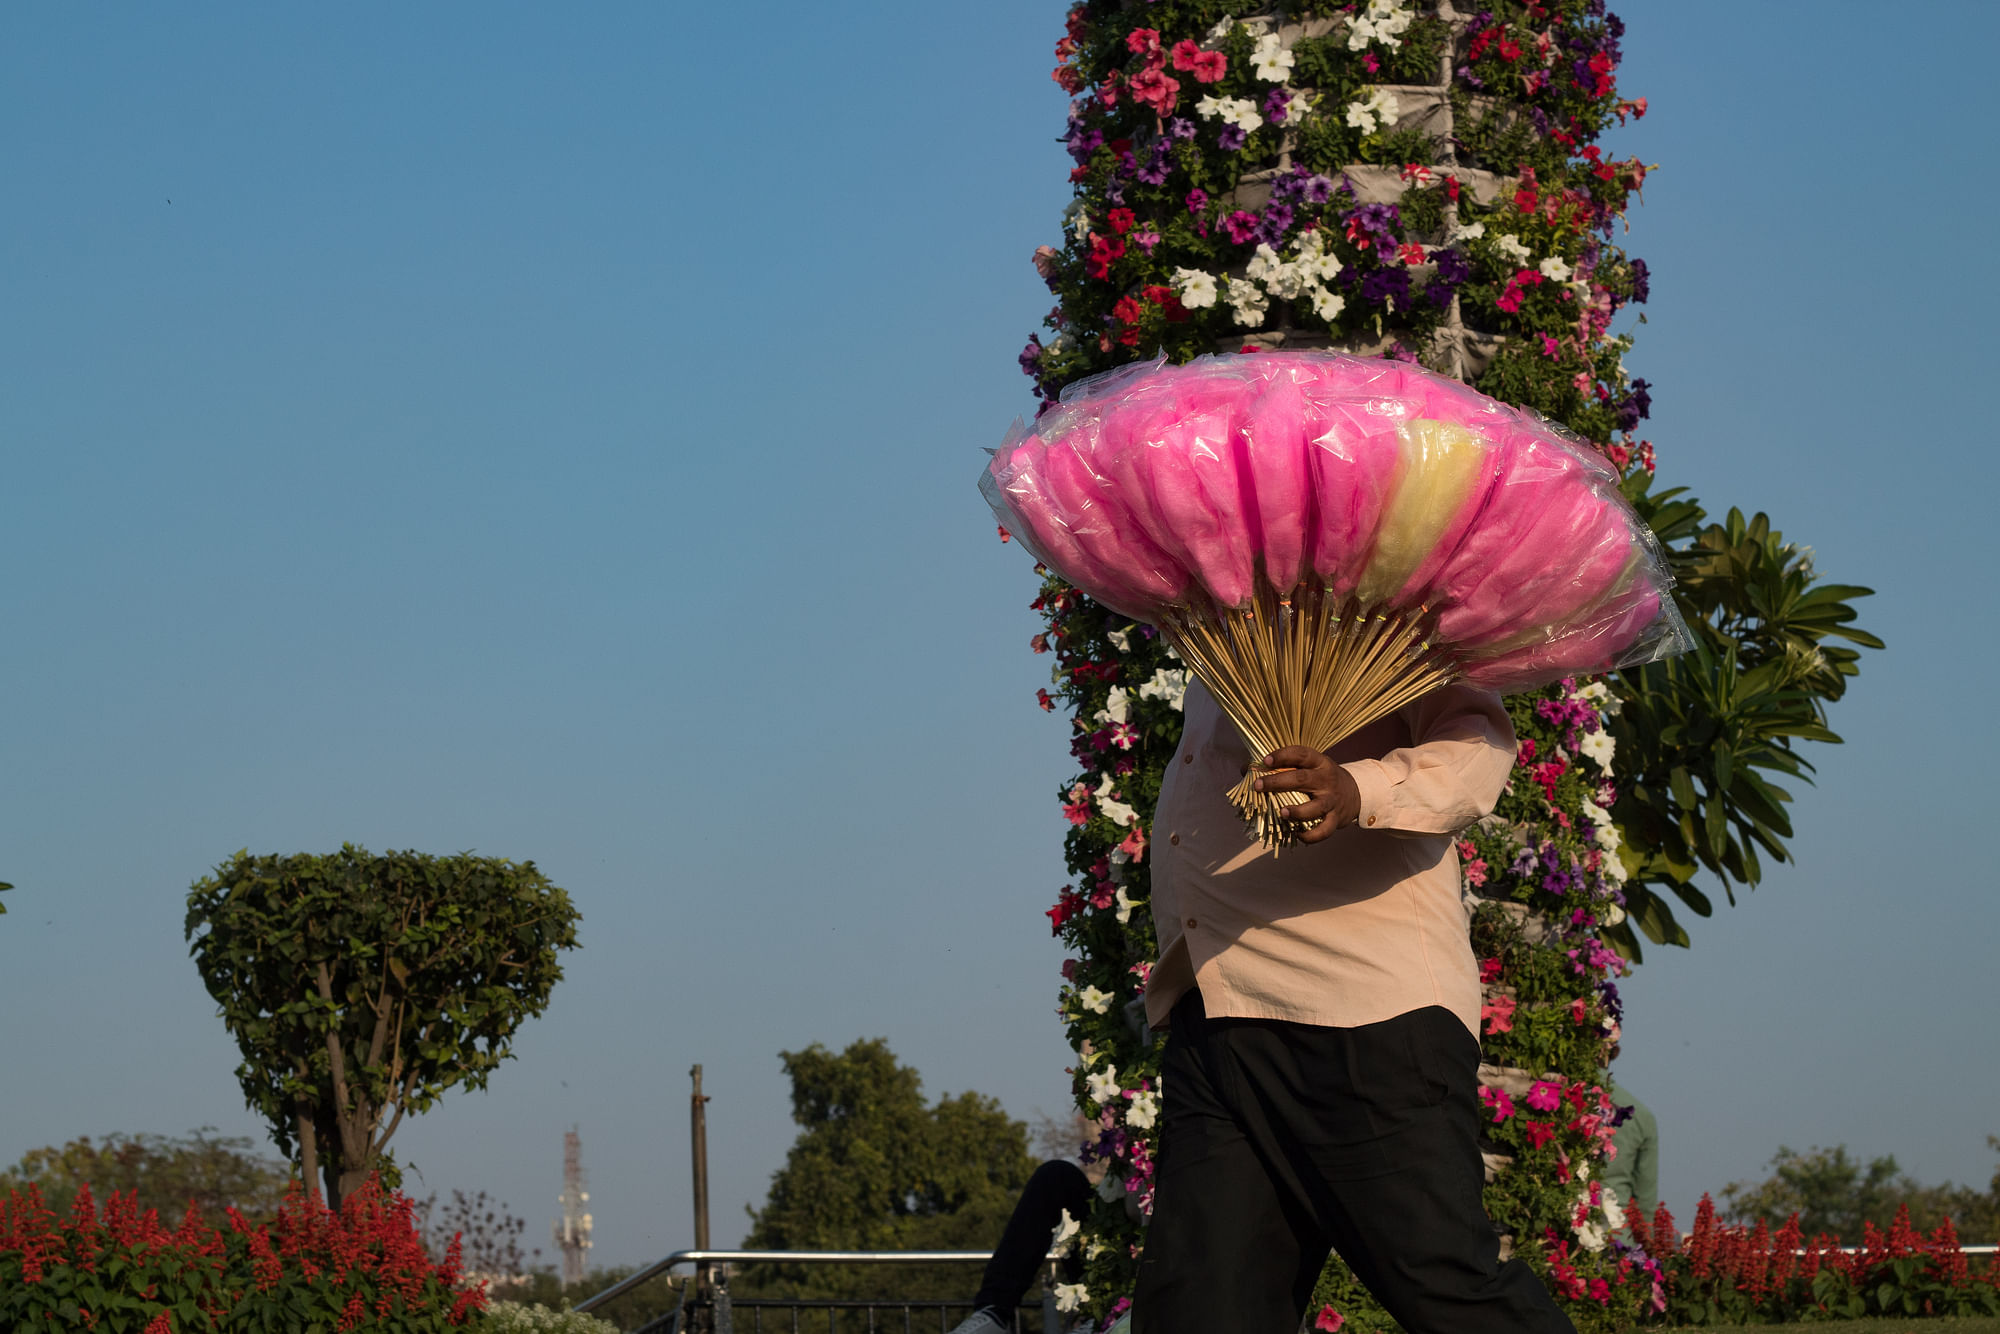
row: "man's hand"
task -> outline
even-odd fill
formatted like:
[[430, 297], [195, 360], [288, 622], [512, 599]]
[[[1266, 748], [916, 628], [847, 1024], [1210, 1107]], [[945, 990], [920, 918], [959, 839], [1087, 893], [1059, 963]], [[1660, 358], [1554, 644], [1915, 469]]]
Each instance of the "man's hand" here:
[[1263, 792], [1300, 791], [1310, 798], [1305, 804], [1284, 809], [1285, 816], [1308, 826], [1300, 834], [1301, 842], [1310, 844], [1324, 840], [1337, 829], [1358, 820], [1360, 800], [1358, 788], [1352, 776], [1323, 753], [1302, 746], [1284, 747], [1263, 758], [1259, 766], [1265, 770], [1278, 769], [1286, 772], [1263, 774], [1253, 782], [1256, 789]]

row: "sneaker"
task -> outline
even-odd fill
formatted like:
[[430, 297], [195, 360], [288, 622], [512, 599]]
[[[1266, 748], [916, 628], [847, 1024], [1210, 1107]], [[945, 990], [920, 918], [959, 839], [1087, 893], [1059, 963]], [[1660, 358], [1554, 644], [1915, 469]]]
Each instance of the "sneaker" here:
[[1009, 1327], [1001, 1322], [991, 1308], [981, 1308], [952, 1330], [950, 1334], [1010, 1334]]

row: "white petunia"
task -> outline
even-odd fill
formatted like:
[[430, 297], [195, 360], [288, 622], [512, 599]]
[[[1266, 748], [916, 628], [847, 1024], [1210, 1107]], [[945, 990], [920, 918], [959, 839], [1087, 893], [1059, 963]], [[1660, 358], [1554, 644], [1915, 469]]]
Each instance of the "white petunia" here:
[[1350, 126], [1361, 130], [1364, 136], [1392, 126], [1400, 114], [1400, 103], [1396, 95], [1380, 85], [1370, 88], [1366, 97], [1348, 104], [1345, 110], [1345, 122]]
[[1226, 296], [1233, 310], [1233, 316], [1236, 324], [1248, 327], [1256, 327], [1264, 321], [1268, 308], [1268, 297], [1260, 286], [1250, 281], [1238, 279], [1229, 281]]
[[1255, 102], [1251, 99], [1223, 97], [1211, 94], [1200, 99], [1196, 105], [1197, 113], [1205, 119], [1219, 118], [1247, 133], [1257, 130], [1264, 122]]
[[1601, 1207], [1605, 1215], [1607, 1226], [1614, 1231], [1624, 1227], [1626, 1220], [1625, 1209], [1612, 1192], [1606, 1190], [1601, 1201]]
[[1282, 83], [1288, 77], [1294, 66], [1294, 55], [1277, 34], [1269, 33], [1259, 38], [1252, 51], [1250, 58], [1254, 72], [1261, 80], [1271, 83]]
[[1143, 1130], [1151, 1128], [1157, 1121], [1159, 1110], [1158, 1097], [1150, 1091], [1141, 1091], [1134, 1094], [1129, 1101], [1125, 1116], [1125, 1122], [1130, 1127]]
[[1316, 229], [1302, 234], [1298, 239], [1293, 264], [1308, 281], [1325, 282], [1337, 277], [1344, 267], [1343, 262], [1336, 256], [1326, 251], [1322, 232]]
[[1068, 1256], [1080, 1231], [1080, 1223], [1065, 1209], [1061, 1212], [1059, 1224], [1051, 1240], [1050, 1251], [1059, 1256]]
[[1330, 323], [1338, 317], [1344, 308], [1345, 301], [1344, 296], [1330, 292], [1323, 288], [1314, 288], [1312, 292], [1312, 303], [1315, 314], [1320, 318]]
[[1311, 99], [1301, 92], [1293, 92], [1284, 105], [1287, 121], [1295, 123], [1311, 110]]
[[1127, 653], [1131, 651], [1130, 637], [1132, 630], [1129, 626], [1126, 630], [1107, 631], [1106, 638], [1120, 653]]
[[1139, 697], [1161, 699], [1177, 710], [1183, 710], [1188, 677], [1184, 669], [1162, 669], [1157, 670], [1152, 678], [1142, 685], [1138, 691]]
[[1103, 1069], [1089, 1075], [1086, 1080], [1086, 1092], [1091, 1099], [1101, 1105], [1109, 1105], [1119, 1098], [1121, 1091], [1115, 1066], [1107, 1063]]
[[1531, 252], [1515, 235], [1508, 233], [1500, 233], [1493, 238], [1493, 246], [1501, 255], [1517, 264], [1526, 264], [1531, 257]]
[[1081, 199], [1073, 199], [1064, 209], [1064, 224], [1078, 242], [1087, 239], [1090, 231], [1090, 224], [1084, 203]]
[[1290, 300], [1301, 294], [1305, 286], [1305, 276], [1294, 266], [1286, 263], [1268, 243], [1260, 243], [1246, 267], [1245, 277], [1262, 285], [1270, 295], [1283, 300]]
[[1607, 732], [1600, 730], [1589, 734], [1583, 738], [1578, 748], [1581, 754], [1593, 760], [1604, 774], [1612, 773], [1615, 741]]
[[1464, 224], [1456, 226], [1451, 230], [1446, 239], [1448, 244], [1478, 239], [1485, 234], [1485, 224], [1481, 222], [1476, 222], [1468, 225]]
[[1614, 823], [1606, 823], [1595, 827], [1594, 840], [1607, 855], [1603, 862], [1604, 871], [1610, 878], [1622, 882], [1625, 878], [1623, 864], [1616, 854], [1622, 845], [1622, 836]]
[[1179, 268], [1173, 275], [1174, 286], [1183, 306], [1189, 309], [1211, 308], [1217, 300], [1217, 283], [1214, 275], [1198, 269]]
[[1065, 330], [1057, 334], [1045, 347], [1045, 355], [1053, 355], [1069, 352], [1075, 345], [1075, 339]]
[[1115, 892], [1116, 920], [1122, 925], [1128, 923], [1134, 906], [1128, 896], [1125, 888], [1121, 886]]
[[1570, 279], [1572, 271], [1568, 263], [1558, 256], [1551, 256], [1542, 260], [1538, 270], [1548, 279], [1555, 282], [1565, 282]]
[[1087, 1285], [1079, 1283], [1060, 1283], [1055, 1285], [1054, 1292], [1057, 1309], [1065, 1313], [1076, 1311], [1088, 1300]]
[[1097, 711], [1093, 716], [1095, 721], [1101, 724], [1123, 723], [1128, 721], [1131, 696], [1129, 692], [1122, 687], [1114, 686], [1108, 694], [1106, 707]]
[[1111, 775], [1105, 775], [1102, 782], [1093, 794], [1101, 813], [1119, 827], [1128, 827], [1137, 822], [1136, 810], [1130, 805], [1116, 799], [1113, 793], [1114, 781]]
[[1115, 996], [1093, 985], [1088, 985], [1076, 994], [1077, 1002], [1091, 1012], [1099, 1015], [1106, 1013]]
[[1400, 8], [1390, 0], [1371, 0], [1365, 11], [1353, 18], [1348, 38], [1349, 50], [1358, 51], [1376, 41], [1392, 50], [1401, 46], [1400, 35], [1409, 27], [1414, 18], [1413, 10]]

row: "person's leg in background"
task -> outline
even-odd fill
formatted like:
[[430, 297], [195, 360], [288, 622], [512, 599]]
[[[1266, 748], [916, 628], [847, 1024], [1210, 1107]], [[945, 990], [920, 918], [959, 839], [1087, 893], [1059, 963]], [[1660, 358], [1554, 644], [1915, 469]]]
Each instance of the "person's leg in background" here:
[[1049, 1252], [1051, 1239], [1065, 1212], [1080, 1223], [1085, 1217], [1093, 1192], [1086, 1175], [1074, 1163], [1053, 1159], [1038, 1167], [1022, 1191], [996, 1250], [985, 1269], [980, 1289], [974, 1298], [974, 1314], [953, 1334], [983, 1334], [990, 1327], [977, 1323], [983, 1315], [991, 1322], [990, 1328], [1010, 1329], [1014, 1313]]

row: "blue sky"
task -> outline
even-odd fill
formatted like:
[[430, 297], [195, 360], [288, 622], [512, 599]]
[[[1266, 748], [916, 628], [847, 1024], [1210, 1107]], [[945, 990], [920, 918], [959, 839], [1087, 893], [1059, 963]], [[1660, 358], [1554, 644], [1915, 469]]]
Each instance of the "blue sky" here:
[[[750, 21], [724, 7], [451, 5], [410, 12], [14, 5], [0, 19], [0, 291], [0, 607], [8, 632], [0, 731], [0, 877], [16, 883], [0, 933], [0, 1158], [83, 1133], [257, 1129], [231, 1077], [235, 1055], [180, 939], [186, 886], [236, 849], [419, 848], [535, 859], [582, 907], [584, 948], [487, 1093], [451, 1096], [395, 1139], [421, 1190], [489, 1190], [544, 1236], [560, 1186], [561, 1131], [581, 1125], [603, 1263], [634, 1262], [689, 1244], [685, 1073], [706, 1065], [718, 1240], [733, 1241], [792, 1138], [777, 1051], [880, 1034], [940, 1093], [979, 1088], [1025, 1117], [1067, 1103], [1054, 945], [1041, 915], [1063, 878], [1056, 787], [1069, 773], [1061, 721], [1039, 713], [1027, 559], [997, 543], [973, 484], [981, 453], [1030, 402], [1013, 357], [1050, 303], [1028, 263], [1067, 201], [1061, 94], [1047, 77], [1059, 5], [777, 4]], [[1996, 726], [1982, 684], [1995, 653], [1986, 501], [1995, 263], [1983, 235], [1995, 187], [1957, 129], [1990, 118], [1992, 94], [1941, 71], [1934, 53], [1991, 46], [2000, 14], [1970, 3], [1926, 8], [1921, 42], [1864, 41], [1878, 6], [1724, 5], [1630, 2], [1623, 87], [1652, 108], [1612, 144], [1658, 164], [1626, 243], [1653, 266], [1653, 300], [1629, 364], [1652, 381], [1661, 475], [1712, 506], [1768, 510], [1833, 579], [1876, 586], [1863, 620], [1887, 639], [1833, 722], [1847, 737], [1798, 804], [1798, 860], [1632, 978], [1623, 1080], [1660, 1114], [1670, 1202], [1755, 1174], [1780, 1143], [1892, 1153], [1921, 1178], [1985, 1182], [2000, 1121], [1991, 967], [2000, 918], [1986, 833]]]

